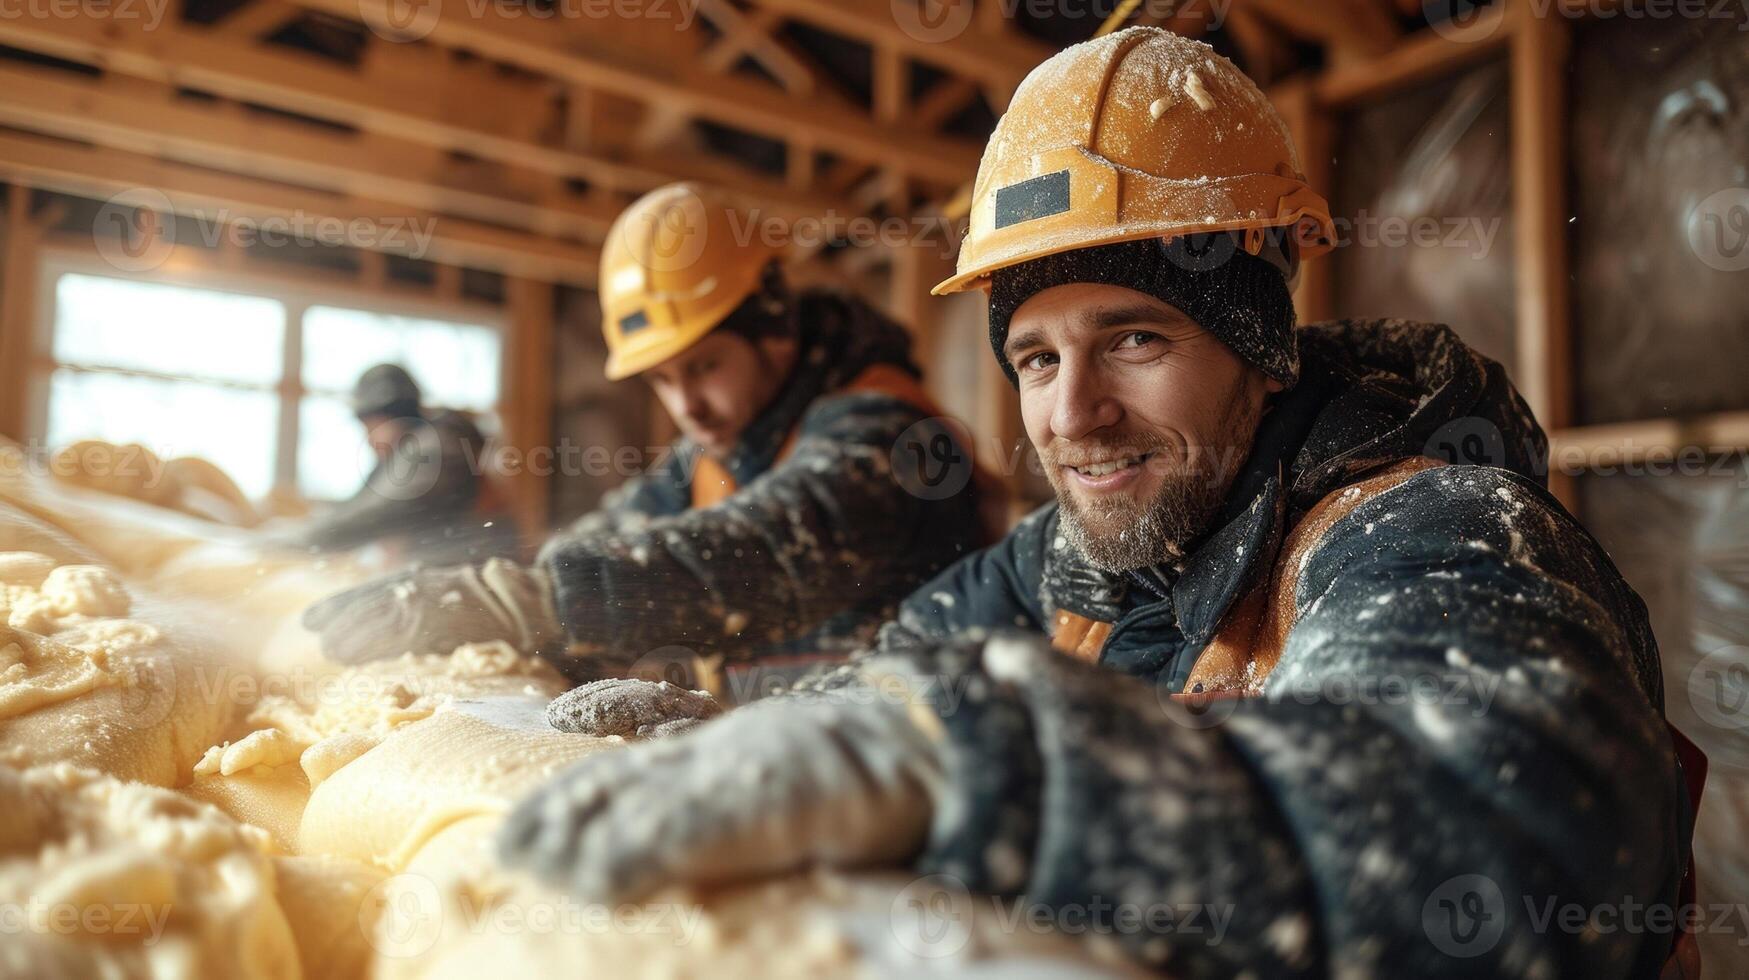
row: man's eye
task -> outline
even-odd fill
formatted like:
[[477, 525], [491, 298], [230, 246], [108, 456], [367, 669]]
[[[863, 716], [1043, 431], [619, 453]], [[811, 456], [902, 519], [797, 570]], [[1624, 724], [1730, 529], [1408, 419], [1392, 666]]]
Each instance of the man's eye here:
[[1043, 370], [1057, 363], [1056, 355], [1048, 352], [1037, 352], [1021, 359], [1021, 368], [1028, 370]]
[[1119, 346], [1132, 347], [1142, 347], [1160, 340], [1160, 335], [1144, 331], [1134, 331], [1125, 335]]

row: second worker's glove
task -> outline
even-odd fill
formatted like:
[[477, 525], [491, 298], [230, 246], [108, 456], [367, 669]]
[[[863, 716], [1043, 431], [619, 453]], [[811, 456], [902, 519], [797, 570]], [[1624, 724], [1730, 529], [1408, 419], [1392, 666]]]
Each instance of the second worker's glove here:
[[416, 569], [349, 589], [315, 603], [306, 610], [301, 620], [305, 628], [320, 634], [323, 653], [334, 661], [353, 664], [405, 654], [448, 654], [461, 644], [504, 641], [526, 654], [551, 656], [564, 648], [567, 636], [557, 617], [553, 589], [545, 569], [525, 567], [502, 559], [492, 559], [482, 567], [458, 566]]

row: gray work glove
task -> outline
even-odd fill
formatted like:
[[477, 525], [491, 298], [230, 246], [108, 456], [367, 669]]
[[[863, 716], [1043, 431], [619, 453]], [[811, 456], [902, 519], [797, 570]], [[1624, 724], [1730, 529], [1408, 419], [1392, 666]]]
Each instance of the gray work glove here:
[[503, 863], [529, 869], [591, 903], [633, 902], [664, 886], [728, 881], [792, 871], [816, 864], [849, 868], [904, 862], [922, 850], [943, 772], [933, 743], [899, 705], [877, 700], [807, 700], [756, 702], [678, 737], [645, 742], [588, 757], [523, 800], [508, 817], [497, 841]]
[[341, 663], [352, 664], [406, 654], [446, 654], [465, 643], [505, 641], [523, 653], [549, 656], [564, 648], [567, 637], [557, 618], [553, 589], [545, 571], [494, 558], [481, 567], [461, 566], [415, 569], [349, 589], [315, 603], [302, 614], [303, 627], [320, 634], [324, 655]]
[[628, 678], [602, 680], [581, 685], [553, 699], [547, 706], [548, 724], [561, 731], [599, 737], [652, 738], [676, 735], [723, 713], [723, 707], [707, 692], [690, 690], [664, 681], [656, 682]]

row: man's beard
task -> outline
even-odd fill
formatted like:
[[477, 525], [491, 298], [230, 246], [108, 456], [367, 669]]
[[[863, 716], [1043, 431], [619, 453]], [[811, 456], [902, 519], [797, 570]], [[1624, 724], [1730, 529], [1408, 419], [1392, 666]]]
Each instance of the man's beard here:
[[1077, 493], [1057, 461], [1063, 450], [1047, 447], [1045, 470], [1060, 502], [1063, 528], [1070, 544], [1094, 566], [1111, 573], [1154, 566], [1182, 557], [1185, 548], [1204, 532], [1222, 508], [1241, 460], [1247, 455], [1260, 412], [1250, 409], [1248, 404], [1236, 404], [1223, 421], [1218, 443], [1190, 454], [1189, 461], [1176, 457], [1176, 447], [1155, 436], [1135, 436], [1075, 447], [1072, 459], [1106, 459], [1155, 453], [1140, 465], [1162, 473], [1161, 483], [1147, 499], [1126, 494], [1098, 495], [1089, 499]]

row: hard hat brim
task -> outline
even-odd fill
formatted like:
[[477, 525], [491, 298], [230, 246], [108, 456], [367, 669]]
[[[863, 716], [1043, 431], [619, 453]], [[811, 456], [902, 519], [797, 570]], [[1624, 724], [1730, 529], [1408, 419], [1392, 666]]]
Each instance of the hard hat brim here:
[[[931, 295], [943, 296], [974, 289], [988, 290], [989, 278], [994, 272], [1055, 254], [1103, 245], [1153, 238], [1165, 240], [1189, 234], [1281, 227], [1274, 222], [1248, 222], [1187, 225], [1164, 224], [1160, 227], [1089, 235], [1074, 241], [1060, 241], [1052, 246], [1015, 252], [998, 260], [990, 261], [944, 280], [932, 288]], [[1326, 234], [1324, 243], [1302, 243], [1299, 254], [1302, 259], [1325, 254], [1332, 250], [1333, 235]]]
[[616, 381], [627, 379], [659, 365], [689, 349], [712, 331], [740, 305], [752, 291], [735, 290], [722, 302], [711, 308], [696, 312], [685, 322], [654, 330], [646, 342], [622, 340], [612, 348], [604, 370], [607, 380]]
[[[980, 287], [995, 271], [1066, 251], [1150, 238], [1169, 239], [1189, 234], [1292, 227], [1302, 260], [1324, 254], [1334, 248], [1335, 230], [1326, 201], [1298, 179], [1260, 173], [1198, 182], [1174, 181], [1127, 171], [1077, 148], [1040, 156], [1041, 169], [1047, 169], [1050, 158], [1069, 164], [1074, 184], [1089, 191], [1075, 196], [1086, 206], [993, 231], [993, 189], [982, 189], [973, 207], [972, 224], [955, 275], [933, 287], [932, 295], [944, 295]], [[1184, 221], [1185, 213], [1207, 215], [1202, 220]]]

